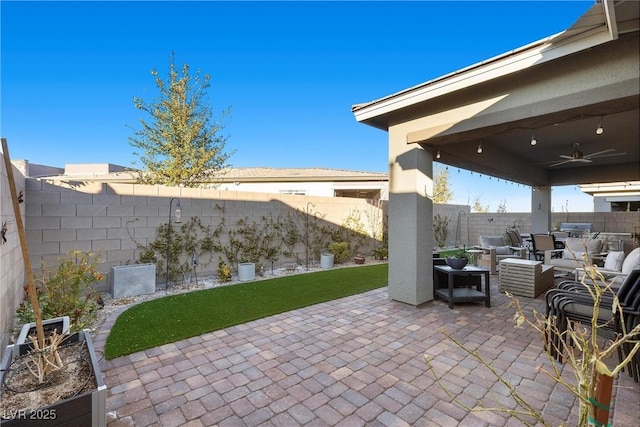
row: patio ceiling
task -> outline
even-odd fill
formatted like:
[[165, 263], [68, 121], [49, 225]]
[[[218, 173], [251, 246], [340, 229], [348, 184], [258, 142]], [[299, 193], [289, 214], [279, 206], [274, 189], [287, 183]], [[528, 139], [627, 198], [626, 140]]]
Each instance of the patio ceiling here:
[[[566, 31], [484, 62], [375, 101], [354, 105], [352, 109], [358, 121], [386, 130], [394, 126], [405, 126], [408, 144], [416, 143], [433, 152], [434, 160], [440, 163], [532, 186], [546, 186], [633, 181], [640, 180], [640, 91], [638, 50], [639, 40], [640, 3], [636, 1], [607, 1], [597, 3]], [[606, 157], [594, 157], [590, 163], [575, 161], [557, 164], [574, 151], [574, 144], [579, 144], [579, 149], [585, 156], [606, 150]], [[601, 121], [604, 132], [597, 134], [596, 129]], [[483, 150], [481, 155], [476, 151], [480, 143]], [[537, 143], [534, 147], [530, 142], [534, 135]]]

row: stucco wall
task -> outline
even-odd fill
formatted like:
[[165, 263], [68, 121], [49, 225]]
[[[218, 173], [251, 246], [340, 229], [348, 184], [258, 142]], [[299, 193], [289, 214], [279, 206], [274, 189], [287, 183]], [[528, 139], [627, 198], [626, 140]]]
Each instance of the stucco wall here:
[[[0, 224], [6, 224], [7, 230], [5, 237], [7, 242], [0, 242], [0, 329], [2, 333], [0, 340], [0, 353], [2, 353], [10, 338], [13, 333], [15, 309], [24, 296], [23, 287], [25, 283], [24, 265], [14, 213], [4, 158], [0, 162]], [[13, 174], [17, 191], [24, 189], [25, 183], [24, 174], [13, 166]], [[20, 205], [22, 216], [24, 221], [25, 202]]]

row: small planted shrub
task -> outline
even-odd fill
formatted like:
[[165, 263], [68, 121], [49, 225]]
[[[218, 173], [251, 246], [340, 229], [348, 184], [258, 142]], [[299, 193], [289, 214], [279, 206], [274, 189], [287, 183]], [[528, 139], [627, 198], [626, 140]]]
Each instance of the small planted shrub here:
[[[71, 331], [77, 331], [91, 326], [97, 316], [98, 302], [99, 296], [91, 286], [103, 279], [103, 275], [96, 270], [100, 262], [98, 255], [90, 252], [72, 251], [65, 258], [60, 258], [56, 267], [49, 269], [43, 264], [41, 268], [41, 274], [37, 282], [37, 296], [43, 319], [65, 316], [69, 316]], [[23, 323], [35, 322], [35, 315], [30, 301], [26, 298], [20, 305], [17, 310], [18, 319]]]
[[372, 254], [376, 260], [384, 260], [388, 258], [388, 248], [384, 247], [379, 247], [372, 250]]
[[225, 263], [224, 262], [220, 256], [219, 258], [218, 267], [217, 271], [218, 275], [218, 282], [221, 283], [226, 283], [231, 281], [232, 277], [232, 272], [230, 267]]
[[349, 246], [347, 242], [337, 242], [329, 244], [328, 251], [334, 255], [334, 262], [338, 264], [347, 261], [350, 257], [350, 253]]
[[440, 248], [444, 247], [449, 233], [449, 226], [450, 220], [445, 216], [441, 216], [437, 213], [433, 218], [433, 225], [434, 237], [437, 243]]

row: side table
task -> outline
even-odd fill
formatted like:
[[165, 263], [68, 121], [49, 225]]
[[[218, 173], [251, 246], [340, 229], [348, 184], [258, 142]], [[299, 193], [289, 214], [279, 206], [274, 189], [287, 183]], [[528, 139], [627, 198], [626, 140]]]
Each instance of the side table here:
[[[467, 266], [462, 269], [453, 269], [448, 266], [436, 265], [433, 267], [435, 276], [434, 289], [434, 297], [439, 297], [447, 301], [451, 310], [454, 306], [454, 302], [463, 302], [484, 301], [486, 307], [490, 307], [490, 279], [489, 275], [490, 271], [488, 268], [471, 266]], [[481, 290], [482, 283], [481, 279], [475, 287], [466, 287], [454, 288], [454, 277], [467, 276], [471, 277], [475, 276], [484, 277], [484, 294]], [[447, 282], [445, 288], [442, 278], [447, 277]]]

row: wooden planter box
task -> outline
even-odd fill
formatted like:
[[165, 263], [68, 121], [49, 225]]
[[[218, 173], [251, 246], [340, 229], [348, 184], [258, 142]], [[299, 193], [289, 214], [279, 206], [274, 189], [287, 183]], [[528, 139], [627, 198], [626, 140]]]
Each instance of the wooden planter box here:
[[500, 292], [508, 292], [514, 295], [529, 297], [533, 299], [554, 285], [554, 270], [552, 266], [545, 265], [540, 261], [536, 261], [517, 259], [506, 259], [500, 261], [499, 284], [498, 288]]
[[[0, 425], [4, 427], [31, 426], [46, 427], [51, 426], [106, 427], [106, 387], [103, 382], [102, 375], [94, 349], [88, 331], [80, 331], [67, 338], [69, 343], [84, 341], [89, 354], [97, 386], [93, 391], [84, 393], [61, 401], [55, 404], [32, 411], [18, 411], [14, 414], [3, 413]], [[32, 347], [28, 344], [11, 345], [6, 348], [2, 360], [0, 377], [3, 381], [4, 373], [15, 357], [26, 354]]]
[[[70, 320], [68, 316], [64, 316], [51, 319], [43, 320], [42, 322], [45, 334], [46, 337], [55, 329], [59, 335], [61, 335], [69, 330]], [[17, 345], [27, 343], [28, 336], [36, 333], [36, 323], [32, 322], [22, 326], [21, 331], [16, 341]]]

